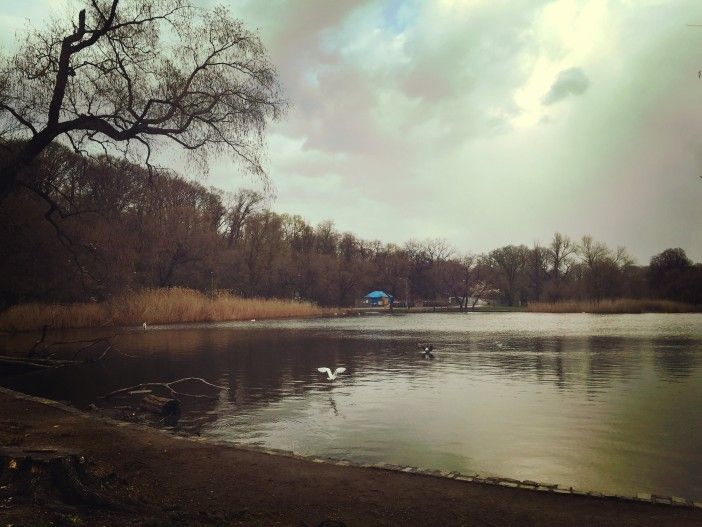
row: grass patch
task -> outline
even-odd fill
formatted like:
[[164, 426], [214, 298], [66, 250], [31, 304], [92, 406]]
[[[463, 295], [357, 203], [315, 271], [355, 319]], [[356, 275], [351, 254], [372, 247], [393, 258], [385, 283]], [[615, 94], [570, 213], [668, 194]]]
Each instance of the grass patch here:
[[64, 305], [58, 304], [26, 303], [14, 306], [0, 314], [0, 330], [11, 331], [21, 331], [39, 329], [45, 325], [54, 328], [74, 328], [112, 326], [133, 326], [143, 324], [163, 324], [197, 322], [235, 321], [257, 319], [274, 319], [322, 316], [331, 314], [333, 310], [320, 307], [313, 303], [279, 299], [242, 298], [226, 292], [218, 292], [212, 297], [191, 289], [175, 287], [164, 289], [147, 289], [123, 294], [101, 303], [76, 303]]
[[700, 311], [695, 306], [680, 302], [666, 300], [648, 299], [608, 299], [597, 301], [572, 301], [550, 302], [538, 302], [530, 303], [527, 307], [527, 311], [531, 312], [552, 313], [582, 313], [609, 314], [624, 314], [629, 313], [633, 314], [646, 313], [686, 313]]

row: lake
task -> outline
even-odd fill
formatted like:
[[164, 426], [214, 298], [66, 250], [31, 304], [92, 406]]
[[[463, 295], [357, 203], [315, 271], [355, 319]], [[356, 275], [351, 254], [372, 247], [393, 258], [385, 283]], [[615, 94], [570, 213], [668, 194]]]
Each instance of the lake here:
[[[165, 381], [197, 375], [224, 387], [211, 399], [185, 400], [185, 414], [206, 416], [201, 435], [221, 441], [289, 450], [300, 454], [348, 459], [359, 462], [379, 462], [564, 484], [586, 489], [622, 493], [651, 492], [702, 500], [702, 315], [613, 315], [494, 313], [373, 315], [333, 319], [216, 324], [125, 330], [115, 339], [116, 350], [99, 363], [1, 378], [0, 384], [26, 392], [65, 401], [84, 409], [110, 390], [149, 381]], [[316, 371], [318, 366], [344, 367], [348, 370], [332, 383]], [[433, 343], [436, 357], [431, 361], [419, 354], [417, 343]], [[18, 339], [0, 341], [0, 347], [18, 349]], [[61, 338], [85, 338], [86, 331], [65, 333]]]

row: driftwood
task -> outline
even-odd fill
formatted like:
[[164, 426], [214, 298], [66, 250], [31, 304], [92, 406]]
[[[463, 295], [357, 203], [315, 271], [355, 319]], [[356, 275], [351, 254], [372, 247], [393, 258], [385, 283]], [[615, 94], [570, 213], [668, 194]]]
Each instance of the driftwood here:
[[116, 390], [105, 395], [101, 398], [106, 399], [119, 395], [132, 392], [139, 392], [144, 389], [149, 388], [161, 388], [167, 390], [173, 397], [182, 396], [197, 398], [205, 398], [212, 399], [216, 398], [209, 395], [186, 393], [177, 390], [172, 386], [188, 381], [198, 382], [213, 388], [222, 389], [226, 389], [226, 387], [216, 385], [198, 377], [187, 377], [168, 382], [148, 382]]
[[180, 413], [180, 401], [177, 399], [157, 396], [152, 394], [148, 394], [141, 400], [141, 408], [154, 413], [162, 415], [175, 415]]

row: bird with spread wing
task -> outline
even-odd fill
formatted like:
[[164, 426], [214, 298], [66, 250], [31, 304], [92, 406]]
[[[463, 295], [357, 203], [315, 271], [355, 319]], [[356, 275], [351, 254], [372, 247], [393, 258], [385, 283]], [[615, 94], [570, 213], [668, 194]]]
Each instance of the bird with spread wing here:
[[321, 373], [326, 373], [327, 375], [327, 380], [335, 380], [339, 374], [343, 373], [347, 370], [346, 369], [345, 367], [339, 367], [334, 370], [334, 372], [332, 372], [330, 368], [326, 367], [320, 367], [316, 369]]

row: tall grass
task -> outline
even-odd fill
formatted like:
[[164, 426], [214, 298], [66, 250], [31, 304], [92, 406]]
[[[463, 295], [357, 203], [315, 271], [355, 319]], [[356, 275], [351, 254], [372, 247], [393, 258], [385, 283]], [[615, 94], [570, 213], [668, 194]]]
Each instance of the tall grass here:
[[103, 303], [76, 303], [67, 305], [32, 303], [16, 305], [0, 314], [0, 330], [11, 331], [22, 331], [42, 328], [45, 324], [52, 328], [69, 328], [140, 325], [144, 322], [155, 324], [228, 321], [322, 316], [331, 314], [331, 309], [321, 308], [312, 303], [278, 299], [241, 298], [226, 292], [219, 292], [212, 296], [190, 289], [176, 287], [165, 289], [146, 289], [117, 296]]
[[609, 299], [597, 301], [584, 301], [538, 302], [530, 303], [527, 307], [527, 311], [531, 312], [552, 313], [575, 313], [618, 314], [631, 313], [635, 314], [642, 313], [682, 313], [700, 311], [692, 305], [668, 300], [646, 299]]

